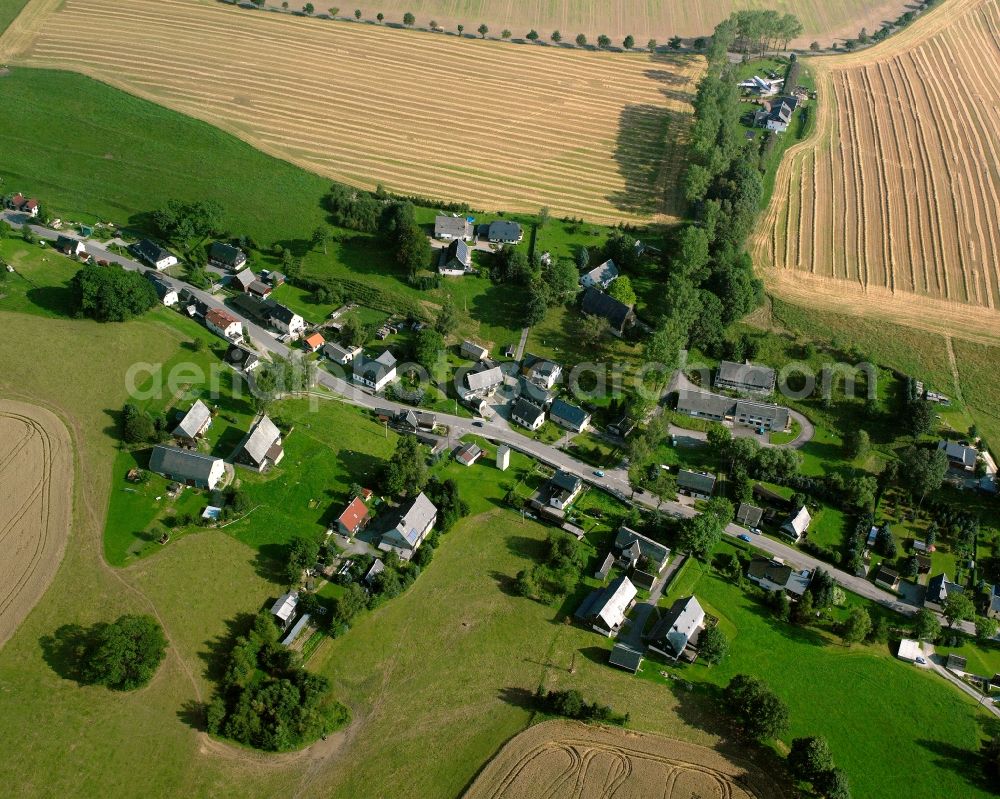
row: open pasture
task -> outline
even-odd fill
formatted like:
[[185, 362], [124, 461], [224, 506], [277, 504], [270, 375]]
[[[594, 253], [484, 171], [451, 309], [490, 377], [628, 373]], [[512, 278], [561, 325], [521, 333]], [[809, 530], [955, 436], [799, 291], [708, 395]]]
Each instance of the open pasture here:
[[755, 260], [777, 293], [798, 302], [837, 309], [849, 306], [924, 328], [957, 333], [984, 341], [1000, 334], [1000, 270], [995, 255], [1000, 245], [1000, 117], [996, 108], [1000, 92], [1000, 54], [995, 33], [1000, 22], [1000, 5], [994, 0], [950, 0], [883, 45], [859, 54], [811, 60], [820, 92], [816, 133], [792, 149], [778, 173], [774, 195], [755, 242]]
[[[381, 184], [390, 191], [469, 203], [473, 208], [534, 212], [547, 205], [554, 215], [582, 216], [597, 221], [668, 219], [680, 209], [676, 189], [694, 86], [705, 65], [701, 57], [552, 50], [258, 12], [191, 0], [70, 0], [49, 4], [50, 14], [34, 16], [32, 25], [16, 26], [0, 42], [0, 55], [17, 63], [78, 71], [234, 133], [256, 147], [325, 176], [369, 189]], [[283, 198], [273, 197], [275, 211]]]

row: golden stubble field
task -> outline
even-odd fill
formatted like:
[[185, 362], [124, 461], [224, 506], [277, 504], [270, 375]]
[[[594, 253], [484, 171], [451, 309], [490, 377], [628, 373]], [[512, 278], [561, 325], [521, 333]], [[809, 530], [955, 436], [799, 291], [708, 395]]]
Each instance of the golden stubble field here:
[[381, 183], [391, 191], [466, 202], [479, 209], [533, 212], [546, 205], [554, 213], [607, 222], [671, 217], [678, 209], [676, 189], [691, 111], [690, 98], [705, 64], [701, 57], [561, 51], [243, 10], [201, 0], [33, 0], [33, 13], [16, 22], [0, 42], [0, 56], [17, 63], [77, 71], [223, 128], [267, 152], [334, 179], [370, 189]]
[[12, 401], [0, 400], [0, 549], [3, 553], [0, 563], [0, 647], [6, 642], [45, 592], [59, 567], [68, 537], [72, 504], [72, 451], [68, 433], [64, 425], [51, 413], [43, 409]]
[[483, 770], [465, 794], [463, 799], [519, 799], [530, 796], [557, 799], [641, 799], [648, 797], [675, 799], [778, 799], [780, 795], [776, 786], [754, 767], [735, 763], [715, 750], [657, 736], [566, 721], [549, 721], [534, 726], [513, 738]]
[[821, 100], [814, 134], [790, 150], [779, 170], [773, 198], [754, 242], [755, 261], [775, 291], [793, 301], [847, 311], [881, 314], [896, 321], [982, 340], [1000, 339], [1000, 26], [1000, 4], [995, 0], [950, 0], [885, 44], [867, 52], [809, 61], [817, 76]]

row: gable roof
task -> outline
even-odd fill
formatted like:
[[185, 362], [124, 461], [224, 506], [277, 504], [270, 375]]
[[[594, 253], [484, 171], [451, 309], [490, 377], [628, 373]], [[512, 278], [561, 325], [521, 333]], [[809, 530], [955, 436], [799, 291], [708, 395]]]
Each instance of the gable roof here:
[[490, 241], [515, 242], [521, 238], [522, 234], [521, 226], [517, 223], [507, 220], [497, 220], [489, 223], [487, 237]]
[[616, 628], [623, 622], [626, 610], [637, 595], [637, 589], [628, 578], [623, 576], [612, 582], [605, 590], [603, 595], [594, 608], [594, 615], [603, 622], [610, 629]]
[[229, 300], [233, 306], [246, 315], [260, 319], [264, 318], [267, 314], [268, 310], [268, 306], [267, 302], [256, 297], [245, 294], [239, 294]]
[[158, 444], [153, 450], [150, 457], [149, 466], [150, 471], [183, 479], [207, 482], [216, 463], [221, 462], [219, 458], [188, 450]]
[[632, 306], [628, 305], [593, 287], [588, 287], [584, 293], [581, 308], [584, 313], [604, 317], [617, 331], [622, 329], [632, 313]]
[[235, 343], [231, 343], [224, 357], [225, 361], [233, 366], [246, 371], [251, 368], [259, 362], [259, 356], [255, 353]]
[[941, 573], [933, 577], [928, 580], [926, 593], [925, 597], [927, 601], [937, 604], [943, 603], [951, 593], [964, 593], [964, 586], [949, 581], [946, 573]]
[[741, 503], [737, 509], [735, 518], [736, 522], [746, 527], [755, 527], [759, 526], [763, 513], [762, 509], [748, 503]]
[[307, 345], [314, 349], [321, 347], [325, 342], [325, 340], [320, 332], [314, 332], [303, 339]]
[[359, 353], [353, 360], [352, 365], [353, 374], [367, 378], [376, 383], [380, 382], [395, 370], [396, 359], [389, 350], [385, 350], [377, 359], [368, 359], [363, 353]]
[[157, 274], [152, 272], [147, 272], [147, 277], [152, 285], [158, 296], [163, 301], [170, 293], [177, 293], [176, 289]]
[[544, 416], [544, 410], [530, 401], [523, 397], [519, 397], [512, 406], [511, 411], [511, 415], [530, 424], [534, 424], [539, 418]]
[[501, 367], [497, 366], [492, 368], [479, 371], [471, 371], [466, 374], [465, 379], [470, 390], [477, 391], [485, 389], [503, 383], [504, 377]]
[[410, 546], [416, 545], [420, 535], [437, 513], [437, 507], [421, 492], [403, 515], [396, 527], [397, 531]]
[[434, 225], [435, 237], [449, 236], [466, 238], [471, 236], [471, 231], [472, 225], [470, 220], [467, 216], [436, 215]]
[[677, 410], [688, 414], [695, 413], [723, 417], [732, 413], [736, 402], [728, 397], [701, 391], [681, 390], [678, 394]]
[[893, 585], [899, 580], [899, 575], [897, 572], [890, 568], [883, 562], [876, 573], [874, 579], [877, 582], [881, 582]]
[[662, 566], [669, 556], [671, 551], [668, 547], [640, 534], [625, 526], [621, 526], [618, 531], [613, 546], [616, 551], [623, 553], [632, 546], [637, 546], [639, 553]]
[[256, 275], [248, 268], [246, 268], [234, 275], [231, 280], [231, 283], [239, 286], [242, 290], [246, 291], [249, 286], [257, 280]]
[[279, 303], [272, 301], [267, 301], [267, 311], [270, 317], [279, 321], [287, 325], [291, 323], [298, 315], [294, 311]]
[[170, 252], [149, 239], [143, 239], [134, 245], [136, 252], [143, 258], [149, 262], [156, 263], [167, 258], [173, 256]]
[[583, 481], [577, 476], [562, 470], [557, 470], [549, 481], [553, 485], [564, 491], [571, 493], [579, 489]]
[[717, 374], [717, 382], [740, 385], [754, 391], [771, 392], [775, 385], [775, 370], [770, 367], [754, 364], [750, 362], [740, 363], [725, 360], [720, 363]]
[[562, 419], [575, 426], [581, 426], [588, 420], [590, 415], [584, 409], [569, 403], [561, 399], [555, 399], [550, 407], [550, 416]]
[[195, 438], [204, 428], [211, 417], [211, 411], [199, 398], [191, 407], [184, 416], [172, 433], [175, 436], [180, 436], [188, 438]]
[[265, 414], [252, 429], [242, 449], [257, 464], [263, 463], [270, 449], [280, 438], [280, 432], [274, 423]]
[[766, 580], [780, 586], [785, 586], [791, 577], [792, 571], [791, 567], [773, 560], [762, 557], [754, 557], [748, 567], [748, 577], [757, 580]]
[[715, 475], [690, 471], [682, 468], [678, 473], [677, 482], [678, 487], [704, 494], [711, 494], [714, 490], [716, 479]]
[[226, 243], [216, 241], [212, 243], [209, 252], [209, 259], [217, 261], [232, 266], [236, 265], [242, 255], [245, 261], [244, 253], [239, 248]]
[[271, 609], [271, 613], [280, 619], [283, 623], [287, 623], [293, 616], [298, 603], [298, 592], [291, 591], [281, 596], [274, 604]]
[[323, 354], [330, 359], [340, 361], [345, 361], [350, 359], [358, 352], [358, 348], [354, 347], [346, 347], [334, 342], [327, 342], [322, 349]]
[[587, 278], [596, 283], [603, 285], [607, 285], [619, 276], [619, 271], [614, 261], [610, 259], [585, 273], [580, 279], [582, 283]]
[[704, 623], [705, 612], [694, 595], [684, 598], [678, 598], [664, 616], [660, 618], [651, 631], [649, 638], [653, 641], [666, 647], [676, 655], [680, 655], [687, 646], [689, 641]]
[[342, 513], [338, 519], [338, 523], [342, 525], [349, 531], [353, 533], [364, 523], [368, 516], [368, 508], [360, 497], [354, 497]]
[[960, 463], [967, 468], [971, 468], [975, 467], [978, 457], [978, 451], [971, 447], [950, 441], [940, 440], [937, 449], [944, 451], [949, 460]]
[[457, 260], [463, 267], [467, 267], [471, 259], [471, 252], [467, 243], [461, 238], [455, 238], [448, 246], [442, 249], [442, 254], [440, 258], [440, 264], [444, 266], [448, 265]]
[[629, 671], [633, 673], [637, 672], [643, 659], [642, 652], [624, 643], [616, 643], [609, 657], [609, 664], [616, 666]]
[[473, 360], [481, 360], [487, 357], [489, 352], [488, 349], [471, 341], [466, 340], [461, 343], [460, 352]]
[[231, 325], [240, 321], [237, 317], [225, 309], [217, 308], [212, 308], [207, 311], [205, 316], [206, 322], [209, 322], [219, 328], [224, 330]]
[[455, 456], [457, 460], [467, 465], [471, 465], [483, 454], [483, 450], [474, 443], [470, 442], [462, 445], [457, 452]]
[[785, 407], [769, 403], [764, 403], [741, 399], [736, 401], [734, 411], [735, 417], [749, 416], [766, 421], [773, 427], [783, 429], [788, 426], [789, 410]]
[[811, 516], [805, 506], [803, 506], [783, 523], [782, 529], [788, 529], [793, 530], [798, 536], [806, 531], [811, 521]]

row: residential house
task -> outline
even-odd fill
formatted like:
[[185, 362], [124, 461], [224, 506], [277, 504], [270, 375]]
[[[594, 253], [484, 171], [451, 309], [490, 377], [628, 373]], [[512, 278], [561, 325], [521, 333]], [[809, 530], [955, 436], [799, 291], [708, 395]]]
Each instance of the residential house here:
[[561, 377], [562, 369], [558, 363], [526, 353], [521, 364], [522, 374], [526, 376], [529, 381], [545, 389], [552, 389]]
[[716, 475], [703, 472], [696, 472], [680, 468], [677, 479], [677, 489], [682, 493], [696, 498], [709, 499], [713, 494], [716, 481]]
[[132, 250], [140, 259], [159, 271], [164, 270], [179, 263], [177, 257], [165, 249], [148, 239], [143, 239], [133, 245]]
[[229, 282], [229, 287], [234, 290], [238, 290], [243, 292], [247, 292], [251, 284], [258, 282], [255, 274], [249, 269], [244, 269], [233, 275]]
[[247, 258], [245, 254], [240, 248], [221, 242], [215, 241], [210, 247], [208, 260], [210, 265], [223, 269], [234, 271], [238, 271], [242, 269], [247, 262]]
[[205, 315], [205, 321], [206, 327], [222, 337], [231, 341], [243, 337], [243, 328], [241, 320], [224, 308], [210, 308]]
[[519, 397], [511, 406], [511, 419], [522, 426], [532, 431], [537, 430], [545, 422], [545, 413], [543, 409], [523, 397]]
[[543, 408], [549, 408], [555, 397], [555, 393], [552, 389], [547, 389], [531, 381], [529, 378], [522, 374], [518, 377], [517, 386], [517, 396], [522, 397], [530, 402]]
[[504, 374], [499, 366], [494, 366], [487, 368], [488, 362], [465, 373], [465, 383], [471, 393], [477, 396], [484, 397], [492, 394], [504, 381]]
[[650, 649], [672, 660], [676, 660], [682, 656], [688, 648], [696, 646], [699, 633], [705, 628], [705, 612], [694, 595], [684, 598], [678, 598], [671, 607], [656, 623], [647, 637], [647, 643]]
[[410, 560], [436, 522], [437, 509], [431, 501], [421, 492], [411, 504], [402, 516], [396, 527], [383, 534], [379, 547], [382, 551], [395, 551], [403, 560]]
[[941, 573], [929, 579], [927, 585], [924, 602], [924, 605], [939, 609], [950, 595], [958, 593], [964, 593], [965, 589], [962, 585], [955, 583], [949, 581], [946, 573]]
[[199, 399], [194, 402], [172, 433], [174, 437], [185, 440], [190, 443], [194, 443], [196, 439], [202, 436], [211, 424], [212, 417], [210, 409]]
[[77, 239], [67, 236], [59, 235], [54, 243], [53, 248], [67, 256], [74, 257], [86, 256], [86, 249], [84, 243]]
[[367, 525], [370, 518], [368, 508], [361, 497], [354, 497], [337, 520], [338, 530], [341, 535], [352, 538]]
[[434, 238], [445, 241], [459, 240], [470, 241], [474, 237], [473, 224], [473, 219], [467, 216], [445, 215], [436, 215], [434, 225]]
[[715, 382], [715, 387], [746, 393], [761, 394], [769, 394], [774, 391], [776, 383], [776, 371], [770, 367], [752, 364], [749, 360], [744, 363], [737, 363], [729, 361], [722, 361], [716, 373]]
[[260, 299], [267, 299], [273, 290], [270, 285], [255, 279], [246, 287], [246, 293]]
[[342, 365], [346, 365], [352, 362], [362, 351], [360, 347], [347, 345], [342, 345], [332, 342], [328, 342], [323, 347], [322, 354], [330, 360]]
[[487, 229], [487, 238], [491, 243], [512, 244], [517, 244], [523, 239], [523, 231], [521, 227], [518, 223], [506, 220], [498, 220], [490, 223]]
[[469, 442], [464, 444], [455, 452], [455, 460], [467, 467], [471, 467], [482, 456], [483, 451], [479, 446], [474, 443]]
[[783, 431], [789, 429], [790, 415], [787, 408], [769, 403], [756, 402], [747, 400], [738, 400], [735, 405], [733, 417], [734, 424], [761, 429], [768, 431]]
[[803, 534], [807, 531], [808, 527], [811, 522], [811, 516], [805, 506], [803, 506], [789, 516], [779, 529], [779, 532], [796, 542], [800, 540]]
[[549, 506], [564, 511], [579, 495], [583, 487], [583, 481], [577, 476], [562, 470], [557, 470], [548, 482], [549, 498]]
[[595, 578], [602, 581], [606, 580], [611, 570], [616, 562], [616, 558], [613, 552], [609, 552], [606, 556], [602, 564], [594, 574]]
[[560, 399], [555, 399], [550, 407], [549, 412], [552, 421], [568, 430], [579, 433], [586, 429], [590, 422], [591, 414], [579, 407]]
[[635, 323], [635, 316], [632, 304], [628, 305], [592, 287], [585, 290], [580, 308], [584, 314], [599, 316], [607, 320], [610, 332], [620, 337]]
[[670, 555], [671, 549], [622, 525], [618, 531], [612, 546], [612, 552], [621, 567], [629, 571], [633, 583], [643, 588], [650, 588], [665, 567]]
[[236, 343], [231, 343], [224, 357], [225, 362], [238, 371], [248, 374], [260, 366], [260, 359], [258, 355], [252, 351], [243, 347]]
[[375, 582], [378, 575], [385, 571], [385, 566], [383, 560], [379, 559], [375, 559], [368, 571], [362, 579], [363, 583], [370, 588], [375, 587]]
[[146, 275], [164, 306], [171, 307], [179, 303], [179, 291], [160, 277], [157, 273], [147, 271]]
[[767, 430], [785, 430], [789, 427], [790, 419], [788, 409], [778, 405], [747, 400], [736, 399], [701, 391], [682, 390], [678, 394], [677, 410], [690, 416], [718, 421], [731, 421], [735, 424]]
[[602, 634], [612, 638], [617, 634], [625, 620], [626, 615], [635, 602], [637, 590], [627, 577], [622, 576], [603, 589], [596, 589], [590, 593], [575, 613], [576, 618]]
[[793, 96], [783, 96], [771, 101], [765, 101], [761, 109], [756, 112], [754, 116], [755, 125], [777, 133], [782, 133], [786, 132], [798, 103], [798, 99]]
[[796, 571], [779, 559], [770, 560], [762, 557], [754, 557], [748, 567], [747, 578], [766, 591], [783, 591], [793, 598], [801, 597], [810, 584], [812, 577], [812, 572], [805, 570]]
[[287, 334], [290, 338], [295, 339], [305, 331], [305, 320], [299, 315], [285, 306], [270, 300], [265, 304], [269, 321], [272, 326], [279, 331]]
[[436, 425], [436, 414], [411, 410], [407, 410], [396, 417], [401, 427], [405, 427], [415, 433], [421, 431], [428, 432], [432, 432]]
[[299, 599], [298, 592], [291, 591], [278, 598], [271, 608], [271, 613], [283, 631], [288, 629], [291, 625], [295, 617]]
[[887, 567], [883, 562], [875, 573], [874, 580], [875, 584], [887, 590], [894, 591], [898, 586], [900, 578], [897, 572]]
[[909, 639], [901, 639], [897, 651], [897, 657], [905, 662], [914, 663], [918, 657], [922, 657], [922, 649], [920, 641]]
[[455, 239], [446, 247], [441, 249], [438, 264], [439, 273], [446, 276], [461, 276], [471, 269], [472, 263], [472, 255], [470, 247], [462, 239]]
[[222, 459], [193, 451], [164, 445], [156, 445], [152, 451], [149, 462], [150, 471], [164, 476], [171, 480], [193, 487], [214, 490], [225, 475], [225, 464]]
[[755, 528], [759, 527], [763, 513], [762, 509], [748, 503], [741, 503], [736, 512], [735, 520], [737, 524], [749, 528]]
[[634, 430], [637, 424], [635, 419], [626, 415], [607, 426], [607, 433], [618, 436], [623, 439], [627, 438]]
[[10, 199], [9, 205], [11, 209], [27, 214], [32, 218], [36, 218], [40, 212], [40, 208], [37, 200], [33, 198], [27, 198], [19, 192]]
[[237, 452], [236, 460], [240, 463], [262, 472], [267, 468], [278, 464], [284, 457], [281, 434], [277, 427], [265, 414], [253, 427]]
[[268, 307], [267, 303], [256, 297], [246, 294], [238, 294], [228, 301], [236, 310], [255, 321], [264, 324], [268, 324]]
[[937, 447], [939, 451], [944, 451], [948, 460], [949, 467], [955, 470], [960, 471], [971, 472], [975, 470], [979, 454], [975, 448], [951, 441], [940, 440]]
[[487, 359], [489, 355], [489, 350], [473, 342], [467, 340], [462, 342], [460, 349], [460, 354], [464, 357], [474, 361], [482, 361]]
[[314, 353], [321, 349], [326, 343], [321, 333], [317, 332], [314, 332], [303, 339], [304, 348]]
[[579, 280], [580, 285], [586, 288], [594, 287], [602, 289], [607, 289], [613, 281], [619, 277], [619, 271], [613, 260], [608, 260], [603, 263], [583, 274]]
[[368, 359], [363, 353], [359, 354], [354, 358], [352, 366], [353, 372], [353, 381], [369, 388], [375, 393], [382, 391], [387, 385], [396, 379], [396, 359], [389, 350], [385, 351], [375, 359]]

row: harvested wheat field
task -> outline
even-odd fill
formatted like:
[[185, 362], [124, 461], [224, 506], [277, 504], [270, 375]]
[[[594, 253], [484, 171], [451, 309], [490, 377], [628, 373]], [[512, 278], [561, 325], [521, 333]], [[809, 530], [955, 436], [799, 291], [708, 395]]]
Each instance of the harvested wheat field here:
[[513, 738], [483, 770], [466, 793], [463, 799], [519, 799], [530, 796], [551, 799], [732, 799], [773, 799], [781, 796], [774, 784], [753, 766], [736, 764], [714, 750], [657, 736], [566, 721], [550, 721], [532, 727]]
[[0, 549], [4, 554], [0, 561], [0, 645], [7, 641], [47, 589], [61, 561], [68, 535], [72, 502], [72, 450], [66, 427], [53, 414], [40, 408], [0, 399]]
[[927, 327], [979, 336], [1000, 337], [1000, 93], [1000, 4], [997, 0], [948, 0], [901, 34], [864, 53], [809, 61], [818, 79], [820, 101], [815, 134], [789, 151], [779, 170], [770, 207], [754, 244], [755, 259], [776, 291], [792, 300], [845, 310], [854, 305], [893, 317], [898, 297], [900, 314]]
[[35, 0], [51, 10], [13, 27], [0, 42], [0, 59], [6, 51], [15, 63], [75, 70], [230, 131], [262, 150], [334, 179], [370, 189], [381, 183], [391, 191], [470, 203], [475, 208], [534, 212], [546, 205], [554, 213], [607, 222], [670, 217], [677, 208], [676, 185], [695, 84], [705, 66], [701, 57], [552, 50], [244, 10], [201, 0]]

